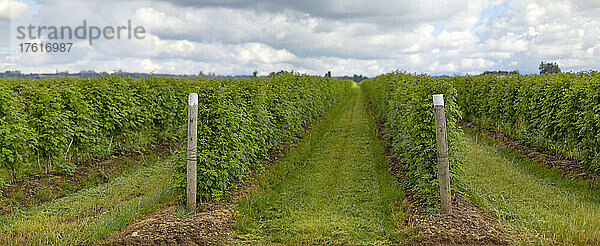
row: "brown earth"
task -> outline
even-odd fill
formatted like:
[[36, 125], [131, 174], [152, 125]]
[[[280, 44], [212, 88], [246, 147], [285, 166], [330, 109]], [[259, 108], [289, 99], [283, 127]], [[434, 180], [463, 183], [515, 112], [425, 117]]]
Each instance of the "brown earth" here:
[[[77, 169], [71, 174], [54, 172], [26, 177], [18, 180], [11, 180], [5, 183], [5, 187], [0, 188], [0, 216], [11, 212], [16, 207], [26, 207], [36, 205], [56, 199], [77, 191], [89, 185], [95, 185], [106, 182], [112, 177], [121, 173], [129, 166], [138, 164], [146, 159], [145, 153], [129, 153], [128, 155], [109, 157], [93, 163], [82, 162], [77, 164]], [[149, 149], [147, 153], [151, 153], [155, 156], [164, 156], [178, 148], [178, 143], [161, 143]]]
[[506, 231], [487, 213], [479, 208], [468, 199], [460, 194], [455, 194], [452, 200], [452, 213], [448, 215], [444, 215], [439, 212], [429, 212], [427, 206], [414, 194], [407, 193], [408, 210], [411, 214], [408, 225], [419, 228], [418, 236], [421, 240], [410, 245], [512, 245], [516, 243], [517, 236]]
[[[438, 210], [430, 207], [418, 197], [416, 193], [408, 188], [403, 188], [406, 198], [403, 202], [409, 213], [411, 214], [407, 222], [408, 226], [418, 228], [418, 239], [406, 244], [411, 245], [512, 245], [516, 243], [518, 236], [505, 230], [488, 214], [460, 193], [454, 193], [452, 199], [452, 213], [448, 215], [441, 214]], [[385, 129], [384, 125], [369, 101], [370, 108], [374, 113], [377, 126], [377, 132], [382, 142], [385, 143], [385, 154], [390, 172], [401, 184], [407, 172], [398, 158], [394, 154], [385, 133]]]
[[496, 142], [512, 150], [522, 154], [525, 158], [533, 161], [540, 165], [561, 170], [566, 178], [573, 179], [578, 177], [584, 180], [588, 180], [590, 188], [595, 188], [600, 180], [600, 176], [582, 167], [580, 160], [569, 158], [555, 154], [539, 152], [535, 147], [520, 143], [504, 134], [501, 132], [491, 129], [477, 126], [469, 122], [462, 121], [458, 123], [463, 127], [475, 131], [480, 135], [488, 139], [492, 139]]
[[[177, 216], [177, 208], [182, 206], [177, 204], [172, 204], [167, 207], [149, 215], [144, 216], [121, 231], [113, 234], [108, 239], [108, 243], [99, 245], [109, 245], [113, 246], [122, 245], [225, 245], [231, 242], [235, 238], [236, 232], [232, 227], [232, 223], [235, 216], [235, 207], [240, 198], [249, 192], [253, 191], [252, 184], [250, 178], [255, 176], [261, 169], [257, 168], [252, 170], [247, 179], [243, 180], [237, 187], [229, 191], [226, 200], [218, 201], [213, 201], [203, 204], [193, 215], [187, 216]], [[266, 166], [273, 165], [276, 161], [284, 156], [291, 149], [295, 148], [296, 144], [284, 144], [277, 148], [270, 151], [266, 157], [258, 163]], [[310, 125], [304, 126], [304, 132], [310, 131]], [[296, 139], [300, 138], [302, 134], [297, 134]]]
[[204, 208], [198, 211], [193, 216], [177, 217], [176, 205], [169, 206], [135, 222], [120, 232], [112, 236], [109, 240], [115, 240], [103, 245], [226, 245], [235, 234], [230, 222], [233, 214], [236, 197], [233, 201], [214, 202], [206, 204]]

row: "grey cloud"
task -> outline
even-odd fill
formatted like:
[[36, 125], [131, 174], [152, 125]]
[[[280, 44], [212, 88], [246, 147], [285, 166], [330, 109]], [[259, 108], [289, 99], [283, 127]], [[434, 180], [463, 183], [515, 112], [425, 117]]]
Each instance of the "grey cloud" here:
[[[446, 74], [519, 69], [523, 72], [536, 72], [540, 59], [557, 60], [564, 64], [566, 69], [600, 65], [598, 38], [600, 34], [599, 12], [589, 11], [597, 8], [595, 0], [583, 0], [572, 2], [539, 1], [537, 5], [564, 4], [529, 21], [527, 7], [538, 0], [509, 1], [507, 10], [499, 15], [479, 21], [481, 10], [500, 4], [496, 1], [353, 1], [279, 1], [269, 0], [247, 1], [190, 1], [186, 0], [162, 1], [128, 1], [124, 3], [105, 4], [101, 1], [69, 1], [67, 5], [61, 1], [46, 2], [39, 0], [44, 6], [37, 17], [41, 21], [51, 21], [68, 24], [72, 21], [79, 21], [85, 16], [91, 20], [108, 22], [131, 17], [150, 27], [151, 43], [121, 42], [99, 42], [89, 50], [81, 50], [69, 58], [51, 57], [33, 62], [26, 57], [15, 61], [15, 66], [30, 70], [41, 69], [77, 70], [84, 69], [106, 70], [123, 69], [130, 71], [180, 73], [193, 74], [200, 71], [227, 74], [248, 74], [257, 69], [260, 73], [285, 69], [321, 75], [330, 69], [334, 74], [367, 74], [371, 76], [396, 69], [437, 74]], [[444, 30], [433, 35], [433, 22], [449, 23]], [[77, 6], [77, 12], [72, 15], [59, 15], [69, 6]], [[564, 28], [555, 30], [551, 29], [553, 23], [565, 24]], [[577, 29], [581, 27], [585, 33], [580, 37]]]
[[318, 17], [346, 20], [347, 19], [354, 19], [371, 22], [397, 24], [399, 23], [443, 20], [450, 17], [467, 6], [468, 2], [464, 0], [454, 1], [436, 1], [432, 2], [424, 1], [405, 1], [387, 0], [383, 1], [361, 0], [354, 0], [350, 1], [346, 0], [286, 0], [282, 1], [274, 0], [260, 0], [254, 1], [232, 0], [219, 1], [219, 0], [200, 1], [184, 0], [173, 0], [168, 2], [183, 6], [201, 8], [212, 7], [216, 7], [238, 9], [253, 9], [260, 12], [280, 12], [284, 10], [292, 10]]
[[9, 21], [5, 20], [0, 20], [0, 47], [8, 47], [10, 44], [10, 25]]

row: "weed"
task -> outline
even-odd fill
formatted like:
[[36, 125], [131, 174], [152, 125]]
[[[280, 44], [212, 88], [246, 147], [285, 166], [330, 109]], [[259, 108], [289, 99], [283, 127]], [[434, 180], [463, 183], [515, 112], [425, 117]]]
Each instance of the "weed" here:
[[75, 182], [70, 182], [69, 179], [65, 178], [62, 178], [58, 183], [59, 186], [64, 193], [69, 193], [78, 189], [80, 185]]
[[52, 191], [47, 187], [39, 187], [35, 192], [35, 196], [38, 201], [42, 202], [49, 201], [51, 198], [52, 200]]
[[25, 193], [23, 191], [19, 190], [20, 191], [13, 192], [11, 195], [11, 200], [16, 201], [17, 201], [21, 200], [25, 198]]
[[98, 174], [98, 172], [91, 170], [88, 175], [88, 176], [84, 178], [81, 182], [81, 185], [84, 187], [92, 187], [97, 185], [98, 184], [102, 183], [103, 179], [103, 177]]

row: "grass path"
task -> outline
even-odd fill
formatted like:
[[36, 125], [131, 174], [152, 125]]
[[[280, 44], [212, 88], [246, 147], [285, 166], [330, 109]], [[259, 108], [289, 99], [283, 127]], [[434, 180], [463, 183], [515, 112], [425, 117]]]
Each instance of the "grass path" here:
[[241, 232], [237, 242], [245, 243], [322, 244], [374, 244], [402, 241], [403, 235], [397, 225], [407, 216], [400, 204], [403, 196], [388, 173], [380, 142], [376, 135], [372, 114], [367, 109], [364, 96], [359, 88], [355, 86], [350, 94], [333, 108], [298, 145], [283, 158], [256, 178], [254, 190], [239, 203], [238, 210], [239, 214], [235, 227]]
[[465, 177], [468, 182], [468, 191], [472, 199], [497, 216], [498, 220], [521, 234], [525, 234], [539, 238], [543, 242], [554, 242], [570, 244], [600, 244], [600, 190], [588, 188], [585, 182], [574, 180], [565, 179], [559, 171], [540, 166], [523, 158], [520, 154], [512, 152], [490, 141], [479, 138], [476, 134], [466, 131], [465, 146]]
[[156, 158], [147, 161], [143, 165], [134, 167], [107, 183], [92, 187], [40, 205], [22, 209], [0, 217], [0, 245], [74, 245], [94, 243], [106, 239], [109, 234], [122, 229], [139, 215], [157, 208], [161, 203], [170, 201], [173, 197], [172, 182], [173, 162], [180, 160], [176, 155], [160, 158]]

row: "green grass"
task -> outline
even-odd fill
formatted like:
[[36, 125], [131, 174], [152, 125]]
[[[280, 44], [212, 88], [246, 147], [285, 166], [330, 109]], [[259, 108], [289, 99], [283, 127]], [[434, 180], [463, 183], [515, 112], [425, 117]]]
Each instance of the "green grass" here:
[[[155, 209], [163, 202], [169, 201], [173, 196], [171, 179], [174, 161], [181, 161], [178, 154], [169, 157], [152, 159], [140, 166], [131, 169], [107, 183], [85, 189], [80, 191], [38, 206], [19, 209], [15, 212], [0, 217], [0, 245], [67, 245], [88, 244], [104, 240], [111, 233], [122, 229], [139, 215]], [[48, 194], [40, 194], [40, 200]]]
[[52, 191], [46, 187], [42, 187], [35, 192], [35, 197], [41, 202], [50, 201], [48, 200], [52, 199]]
[[[9, 180], [9, 175], [6, 171], [5, 168], [0, 168], [0, 185], [5, 182]], [[1, 189], [1, 185], [0, 187]]]
[[468, 192], [472, 199], [496, 216], [500, 222], [520, 234], [536, 237], [543, 243], [590, 244], [600, 244], [600, 191], [595, 189], [589, 189], [588, 183], [581, 180], [575, 180], [565, 179], [559, 170], [546, 168], [523, 158], [521, 154], [513, 152], [488, 140], [481, 139], [473, 133], [466, 130], [465, 147], [465, 178], [468, 182]]
[[319, 123], [299, 142], [297, 147], [255, 179], [255, 185], [237, 206], [239, 214], [234, 226], [239, 232], [238, 243], [261, 244], [384, 244], [403, 241], [408, 230], [401, 225], [408, 216], [401, 204], [403, 195], [388, 172], [380, 141], [376, 136], [373, 118], [366, 106], [365, 99], [359, 88], [355, 87], [349, 95], [331, 109]]

